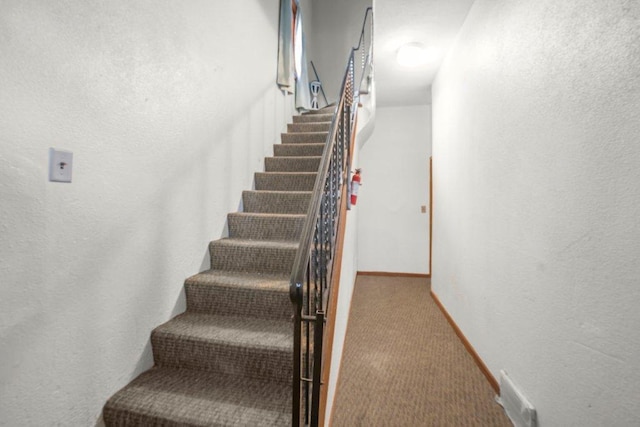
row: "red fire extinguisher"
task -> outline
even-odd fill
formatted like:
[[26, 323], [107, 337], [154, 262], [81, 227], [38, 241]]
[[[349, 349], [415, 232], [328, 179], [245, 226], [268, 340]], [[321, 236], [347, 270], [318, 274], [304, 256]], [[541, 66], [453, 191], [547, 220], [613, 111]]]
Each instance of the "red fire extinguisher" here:
[[351, 182], [351, 205], [356, 205], [358, 195], [358, 191], [361, 184], [361, 174], [360, 176], [361, 169], [356, 169]]

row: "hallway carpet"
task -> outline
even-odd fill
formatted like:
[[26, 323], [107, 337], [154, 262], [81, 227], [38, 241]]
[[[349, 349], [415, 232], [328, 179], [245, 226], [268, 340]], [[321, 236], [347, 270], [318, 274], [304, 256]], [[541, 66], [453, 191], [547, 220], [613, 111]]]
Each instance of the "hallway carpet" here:
[[332, 427], [350, 426], [512, 426], [501, 407], [495, 402], [493, 390], [430, 296], [430, 280], [417, 278], [358, 276], [354, 291], [332, 421]]

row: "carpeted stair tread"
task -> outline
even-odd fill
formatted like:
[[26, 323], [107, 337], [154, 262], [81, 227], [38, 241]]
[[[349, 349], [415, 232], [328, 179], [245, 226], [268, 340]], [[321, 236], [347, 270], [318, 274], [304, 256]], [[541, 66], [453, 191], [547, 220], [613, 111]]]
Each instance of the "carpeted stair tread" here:
[[301, 114], [305, 115], [314, 115], [333, 114], [335, 111], [336, 107], [335, 103], [331, 104], [319, 109], [307, 111]]
[[158, 336], [171, 336], [184, 340], [226, 343], [237, 346], [243, 345], [265, 349], [273, 349], [279, 351], [288, 352], [292, 350], [292, 326], [290, 321], [260, 319], [186, 312], [177, 316], [165, 323], [155, 328], [152, 333], [152, 340]]
[[235, 287], [244, 287], [254, 289], [263, 289], [277, 291], [288, 292], [289, 274], [283, 274], [245, 273], [244, 272], [215, 270], [212, 269], [201, 272], [186, 279], [185, 283], [190, 284], [212, 285], [216, 284], [224, 286]]
[[216, 426], [282, 426], [291, 424], [291, 385], [250, 378], [198, 371], [155, 367], [139, 376], [132, 382], [109, 399], [104, 408], [103, 416], [106, 426], [152, 426], [175, 427]]
[[272, 241], [225, 238], [210, 242], [211, 267], [218, 270], [256, 272], [270, 272], [274, 274], [285, 274], [290, 273], [299, 242], [281, 241]]
[[331, 122], [333, 118], [332, 112], [327, 114], [311, 114], [295, 116], [293, 118], [293, 123], [303, 123], [324, 122]]
[[332, 121], [328, 121], [326, 122], [315, 122], [297, 123], [287, 124], [287, 133], [313, 132], [329, 132]]
[[237, 212], [228, 215], [229, 237], [234, 238], [256, 240], [282, 240], [297, 241], [300, 237], [305, 217], [303, 214], [275, 214], [255, 213]]
[[308, 191], [243, 191], [243, 208], [244, 212], [259, 213], [276, 213], [299, 214], [306, 214], [309, 204], [312, 192]]
[[265, 158], [265, 172], [317, 172], [321, 161], [321, 156], [289, 156], [287, 157], [269, 157]]
[[317, 172], [259, 172], [255, 174], [255, 189], [259, 191], [261, 190], [272, 191], [312, 191], [314, 187], [317, 174]]
[[284, 144], [311, 143], [325, 143], [329, 132], [302, 132], [298, 133], [285, 133], [281, 134], [281, 142]]
[[298, 242], [296, 241], [281, 241], [259, 240], [241, 239], [227, 238], [224, 238], [211, 242], [213, 244], [222, 245], [230, 247], [234, 246], [237, 247], [255, 247], [264, 249], [271, 248], [287, 250], [297, 250]]
[[321, 157], [323, 153], [325, 147], [325, 143], [315, 143], [311, 144], [274, 144], [274, 156], [279, 157], [292, 156], [296, 157], [301, 156], [317, 156]]
[[186, 312], [157, 327], [152, 333], [151, 338], [154, 360], [157, 366], [169, 366], [177, 368], [194, 369], [225, 374], [267, 379], [280, 382], [290, 381], [292, 372], [292, 354], [293, 348], [292, 325], [289, 320], [273, 320], [250, 317], [242, 317]]
[[208, 270], [188, 278], [185, 282], [185, 288], [187, 311], [232, 316], [246, 316], [259, 318], [287, 320], [291, 318], [292, 308], [288, 297], [289, 287], [289, 274], [277, 275], [215, 270]]

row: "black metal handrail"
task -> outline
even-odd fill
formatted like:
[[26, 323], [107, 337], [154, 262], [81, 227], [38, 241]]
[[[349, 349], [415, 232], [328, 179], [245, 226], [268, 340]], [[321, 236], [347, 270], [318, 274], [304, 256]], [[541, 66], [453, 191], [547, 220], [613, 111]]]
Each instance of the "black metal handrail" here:
[[[351, 50], [342, 83], [339, 98], [334, 113], [303, 228], [291, 275], [290, 295], [294, 308], [294, 355], [292, 425], [296, 427], [302, 425], [318, 426], [319, 418], [320, 395], [322, 372], [322, 352], [328, 296], [331, 288], [337, 229], [339, 220], [342, 186], [348, 183], [351, 152], [350, 146], [357, 112], [360, 85], [372, 61], [373, 11], [370, 6], [366, 11], [358, 45]], [[355, 67], [357, 51], [362, 51], [361, 67]], [[366, 31], [366, 23], [370, 21], [370, 35], [367, 53]], [[355, 74], [362, 74], [357, 79]]]

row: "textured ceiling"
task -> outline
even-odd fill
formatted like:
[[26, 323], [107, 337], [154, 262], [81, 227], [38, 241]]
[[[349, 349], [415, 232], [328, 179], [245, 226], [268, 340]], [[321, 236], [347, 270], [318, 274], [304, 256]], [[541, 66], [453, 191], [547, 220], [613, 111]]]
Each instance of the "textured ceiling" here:
[[[376, 18], [374, 55], [376, 76], [377, 102], [379, 106], [412, 105], [430, 103], [430, 87], [444, 56], [454, 40], [474, 0], [373, 0]], [[401, 67], [396, 61], [396, 53], [400, 46], [412, 42], [418, 42], [439, 53], [434, 61], [412, 68]]]

